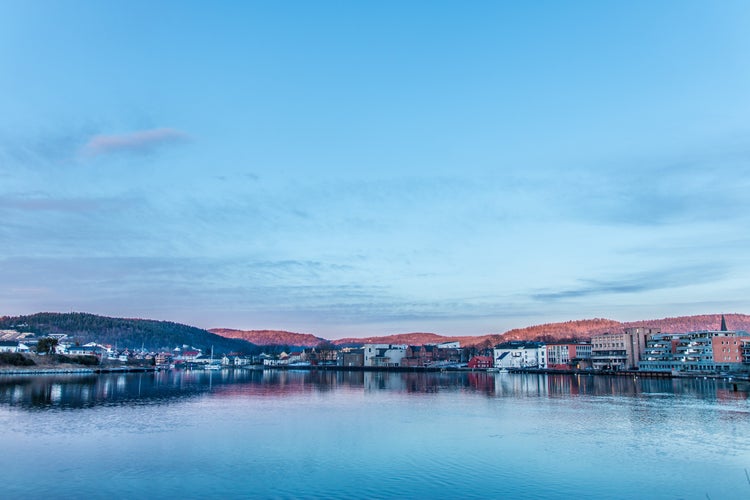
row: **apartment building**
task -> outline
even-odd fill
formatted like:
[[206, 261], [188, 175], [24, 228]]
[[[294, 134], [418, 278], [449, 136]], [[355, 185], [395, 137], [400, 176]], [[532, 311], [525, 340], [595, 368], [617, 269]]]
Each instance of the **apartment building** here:
[[656, 335], [648, 340], [639, 368], [646, 371], [658, 371], [716, 373], [735, 371], [743, 369], [743, 362], [747, 366], [747, 356], [750, 352], [750, 337], [747, 332], [727, 331], [723, 330], [717, 331], [705, 330], [680, 334], [666, 334]]
[[597, 370], [609, 370], [613, 371], [637, 369], [639, 361], [646, 348], [646, 341], [648, 337], [660, 333], [660, 329], [641, 327], [625, 328], [623, 333], [606, 333], [592, 337], [592, 352], [591, 356], [593, 368]]
[[551, 369], [568, 369], [572, 367], [572, 361], [577, 360], [591, 359], [592, 351], [592, 343], [555, 343], [546, 345], [547, 359], [547, 366]]

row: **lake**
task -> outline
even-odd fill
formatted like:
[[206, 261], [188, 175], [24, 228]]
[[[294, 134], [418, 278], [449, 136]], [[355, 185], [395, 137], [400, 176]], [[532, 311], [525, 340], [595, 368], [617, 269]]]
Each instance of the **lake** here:
[[480, 373], [414, 373], [220, 370], [81, 376], [0, 376], [0, 427], [3, 431], [0, 473], [3, 498], [369, 498], [652, 498], [719, 499], [750, 498], [750, 407], [747, 384], [734, 385], [721, 380]]

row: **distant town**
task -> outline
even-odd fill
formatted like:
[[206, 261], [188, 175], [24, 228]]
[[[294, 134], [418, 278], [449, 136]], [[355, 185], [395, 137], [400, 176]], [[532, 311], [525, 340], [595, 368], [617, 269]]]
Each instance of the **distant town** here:
[[32, 371], [41, 366], [48, 370], [66, 370], [55, 367], [63, 364], [67, 367], [81, 365], [76, 369], [93, 371], [191, 369], [215, 370], [229, 368], [271, 369], [457, 370], [623, 373], [637, 372], [665, 376], [696, 376], [700, 375], [746, 377], [750, 374], [750, 335], [746, 331], [730, 330], [723, 315], [717, 329], [677, 333], [662, 332], [659, 328], [639, 327], [625, 328], [621, 331], [593, 335], [590, 341], [552, 341], [548, 342], [521, 340], [503, 342], [492, 346], [463, 346], [457, 341], [418, 345], [383, 343], [368, 343], [353, 347], [340, 347], [325, 341], [314, 347], [247, 354], [232, 351], [214, 355], [213, 349], [198, 348], [185, 344], [169, 349], [123, 348], [93, 341], [82, 344], [63, 333], [40, 335], [24, 330], [25, 324], [13, 329], [0, 330], [0, 361], [3, 371]]

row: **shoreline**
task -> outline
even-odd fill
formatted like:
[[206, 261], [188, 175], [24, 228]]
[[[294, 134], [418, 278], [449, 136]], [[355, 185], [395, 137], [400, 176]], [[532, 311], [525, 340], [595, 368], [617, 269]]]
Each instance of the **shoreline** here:
[[155, 367], [116, 367], [80, 368], [64, 367], [60, 368], [46, 367], [41, 367], [37, 368], [0, 368], [0, 376], [7, 375], [36, 375], [59, 374], [92, 374], [96, 375], [100, 374], [123, 373], [153, 372], [160, 371]]
[[[509, 369], [507, 374], [569, 375], [574, 376], [603, 376], [681, 379], [710, 379], [723, 380], [731, 382], [750, 382], [750, 374], [745, 373], [729, 374], [703, 373], [679, 373], [630, 370], [624, 371], [559, 370], [543, 369]], [[360, 372], [403, 373], [485, 373], [495, 375], [505, 374], [491, 369], [476, 369], [448, 367], [398, 367], [330, 366], [271, 366], [251, 365], [240, 367], [222, 367], [222, 370], [253, 370], [310, 371]], [[9, 375], [26, 375], [30, 376], [41, 375], [67, 374], [74, 375], [93, 375], [123, 373], [152, 373], [175, 370], [152, 366], [112, 367], [48, 367], [0, 367], [0, 376]], [[201, 367], [190, 371], [204, 371]]]
[[[676, 379], [693, 378], [699, 379], [704, 378], [750, 382], [750, 373], [740, 373], [724, 375], [713, 373], [679, 373], [651, 371], [628, 370], [614, 371], [570, 370], [539, 369], [531, 368], [523, 369], [511, 368], [506, 373], [513, 374], [573, 375], [580, 376], [605, 376], [659, 378], [672, 378]], [[327, 371], [358, 371], [406, 373], [411, 372], [476, 373], [503, 374], [490, 369], [479, 368], [475, 369], [465, 368], [415, 367], [354, 367], [332, 366], [282, 366], [263, 367], [266, 369], [291, 370], [299, 370], [310, 371], [314, 370]]]

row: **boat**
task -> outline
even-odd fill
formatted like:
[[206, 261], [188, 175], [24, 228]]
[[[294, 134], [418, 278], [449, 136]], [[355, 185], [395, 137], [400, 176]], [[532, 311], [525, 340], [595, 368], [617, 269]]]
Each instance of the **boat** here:
[[205, 365], [204, 369], [207, 370], [219, 370], [221, 369], [221, 365], [219, 360], [214, 361], [213, 356], [213, 345], [211, 348], [211, 356], [208, 364]]
[[495, 373], [499, 373], [503, 374], [505, 373], [509, 373], [509, 371], [507, 368], [503, 367], [492, 367], [487, 369], [487, 372]]

